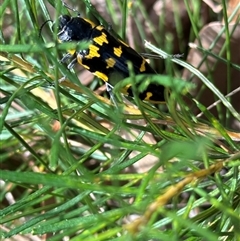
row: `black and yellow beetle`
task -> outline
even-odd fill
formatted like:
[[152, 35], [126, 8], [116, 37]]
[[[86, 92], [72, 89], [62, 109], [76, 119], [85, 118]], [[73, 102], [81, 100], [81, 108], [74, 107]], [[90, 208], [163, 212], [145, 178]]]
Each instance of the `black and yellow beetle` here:
[[[142, 74], [157, 74], [151, 67], [145, 59], [127, 44], [121, 40], [116, 38], [111, 34], [101, 25], [97, 25], [87, 19], [83, 18], [81, 18], [79, 14], [75, 18], [68, 15], [59, 16], [58, 37], [59, 42], [74, 42], [85, 41], [90, 43], [87, 49], [77, 50], [71, 50], [62, 58], [62, 63], [71, 58], [71, 61], [67, 68], [72, 68], [76, 62], [78, 63], [91, 72], [96, 76], [105, 82], [111, 84], [110, 79], [116, 77], [120, 80], [129, 77], [128, 61], [132, 62], [133, 68], [135, 75]], [[150, 83], [144, 91], [139, 93], [139, 98], [142, 100], [149, 101], [153, 103], [157, 103], [164, 102], [164, 86]], [[126, 86], [123, 92], [133, 97], [132, 86]]]

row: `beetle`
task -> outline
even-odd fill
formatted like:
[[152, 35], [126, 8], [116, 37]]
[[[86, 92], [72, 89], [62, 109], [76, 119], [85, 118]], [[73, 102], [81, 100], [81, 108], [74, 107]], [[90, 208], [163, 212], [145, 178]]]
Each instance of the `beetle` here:
[[[155, 70], [149, 65], [146, 59], [139, 54], [125, 42], [115, 37], [105, 28], [101, 25], [97, 25], [88, 19], [80, 17], [80, 13], [76, 17], [72, 17], [69, 15], [61, 15], [59, 18], [58, 32], [57, 37], [59, 42], [77, 42], [84, 41], [89, 43], [88, 48], [80, 50], [69, 50], [67, 54], [60, 61], [65, 62], [70, 59], [72, 59], [68, 66], [69, 70], [77, 63], [81, 65], [86, 69], [105, 82], [107, 86], [111, 86], [111, 79], [121, 80], [129, 76], [128, 60], [132, 63], [133, 69], [135, 75], [142, 74], [156, 74]], [[149, 101], [153, 103], [161, 103], [165, 101], [164, 96], [164, 85], [150, 83], [145, 90], [139, 93], [139, 98], [145, 101]], [[123, 93], [133, 97], [132, 85], [128, 85], [124, 88]], [[135, 85], [138, 87], [139, 83]]]

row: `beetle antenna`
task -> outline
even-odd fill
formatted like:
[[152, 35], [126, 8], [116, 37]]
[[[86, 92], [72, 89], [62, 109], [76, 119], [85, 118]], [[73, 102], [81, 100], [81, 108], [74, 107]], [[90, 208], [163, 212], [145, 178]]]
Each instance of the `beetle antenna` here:
[[50, 19], [48, 20], [46, 20], [41, 26], [39, 30], [39, 37], [41, 37], [42, 30], [44, 26], [45, 26], [47, 22], [52, 22], [52, 23], [54, 22]]

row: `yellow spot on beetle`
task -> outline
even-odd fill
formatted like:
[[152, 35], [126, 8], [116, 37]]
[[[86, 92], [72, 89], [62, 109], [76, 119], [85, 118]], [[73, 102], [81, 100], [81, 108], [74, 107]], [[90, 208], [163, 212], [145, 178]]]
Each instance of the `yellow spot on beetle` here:
[[107, 35], [105, 33], [101, 33], [101, 35], [97, 37], [93, 38], [93, 41], [100, 45], [101, 47], [103, 44], [104, 43], [108, 44], [109, 43], [107, 39]]
[[101, 25], [98, 25], [96, 28], [97, 30], [101, 31], [105, 28]]
[[77, 62], [85, 68], [89, 70], [90, 68], [90, 67], [82, 63], [82, 55], [78, 54], [77, 57]]
[[125, 86], [121, 91], [124, 95], [128, 95], [129, 94], [128, 91], [131, 86], [131, 84], [129, 84]]
[[146, 69], [146, 65], [145, 67], [146, 60], [144, 58], [140, 67], [140, 72], [144, 72]]
[[95, 26], [97, 25], [88, 19], [84, 18], [84, 21], [88, 22], [91, 26], [93, 28], [97, 27]]
[[147, 96], [143, 99], [146, 101], [150, 101], [150, 98], [154, 95], [150, 92], [147, 92], [146, 95]]
[[68, 50], [68, 54], [69, 53], [72, 55], [74, 55], [76, 51], [75, 49], [70, 49], [72, 50]]
[[118, 39], [118, 41], [127, 47], [131, 48], [130, 47], [127, 43], [126, 43], [120, 39]]
[[120, 45], [118, 48], [116, 47], [113, 48], [114, 52], [114, 53], [117, 57], [121, 57], [122, 53], [122, 48]]
[[110, 68], [114, 67], [114, 66], [116, 62], [116, 60], [112, 58], [109, 58], [105, 60], [107, 64], [107, 67], [105, 68]]
[[99, 49], [100, 48], [96, 46], [91, 44], [90, 46], [89, 44], [89, 51], [88, 55], [84, 56], [86, 57], [84, 58], [91, 59], [95, 57], [100, 57], [100, 54], [98, 53]]
[[108, 76], [101, 72], [97, 71], [93, 73], [94, 75], [106, 82], [108, 81]]

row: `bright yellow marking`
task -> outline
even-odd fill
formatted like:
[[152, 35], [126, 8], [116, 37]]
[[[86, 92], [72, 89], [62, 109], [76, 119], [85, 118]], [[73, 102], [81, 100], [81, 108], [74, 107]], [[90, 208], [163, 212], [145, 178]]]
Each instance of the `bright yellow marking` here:
[[93, 73], [94, 75], [106, 82], [108, 81], [108, 76], [101, 72], [97, 71]]
[[[93, 74], [99, 78], [106, 82], [108, 81], [108, 76], [101, 72], [97, 71], [96, 70]], [[79, 64], [83, 66], [85, 68], [89, 70], [90, 70], [90, 67], [82, 63], [82, 58], [81, 54], [78, 54], [77, 56], [77, 60]]]
[[146, 95], [147, 96], [143, 99], [146, 101], [151, 101], [150, 98], [154, 95], [150, 92], [147, 92]]
[[121, 91], [124, 95], [128, 95], [129, 94], [128, 91], [131, 86], [131, 84], [129, 84], [125, 86]]
[[84, 21], [88, 22], [91, 26], [93, 28], [97, 27], [95, 26], [97, 25], [88, 19], [83, 18]]
[[99, 49], [100, 48], [96, 46], [91, 44], [90, 46], [89, 44], [89, 51], [88, 55], [84, 56], [86, 57], [84, 58], [91, 59], [95, 57], [100, 57], [100, 54], [98, 53]]
[[126, 43], [120, 39], [117, 40], [127, 47], [131, 48], [130, 47], [127, 43]]
[[105, 68], [110, 68], [114, 67], [114, 66], [116, 62], [113, 58], [109, 58], [105, 60], [107, 64], [107, 67]]
[[146, 70], [145, 63], [146, 65], [146, 60], [144, 58], [140, 67], [140, 72], [144, 72]]
[[107, 35], [105, 33], [101, 33], [101, 35], [97, 37], [93, 38], [93, 41], [100, 45], [101, 47], [103, 44], [104, 43], [108, 44], [109, 43], [107, 39]]
[[118, 57], [121, 57], [122, 53], [122, 48], [120, 45], [118, 48], [114, 47], [113, 50], [114, 50], [114, 54]]
[[99, 25], [95, 28], [98, 30], [101, 31], [105, 28], [103, 26]]
[[80, 65], [81, 65], [85, 68], [89, 70], [90, 68], [90, 67], [82, 63], [82, 57], [79, 53], [77, 56], [77, 60]]
[[74, 55], [76, 51], [75, 49], [71, 49], [73, 50], [68, 50], [68, 54], [69, 53], [72, 55]]

